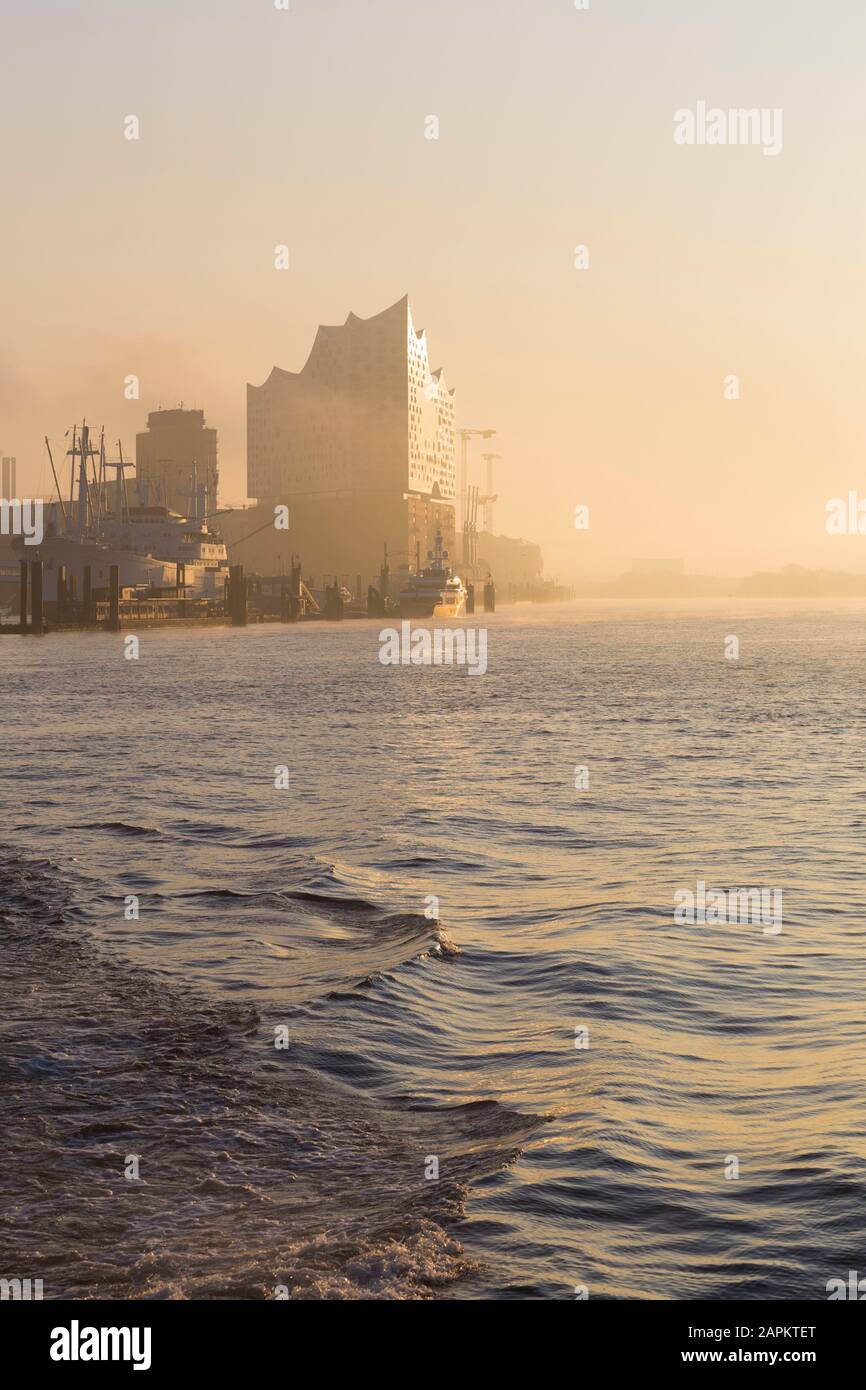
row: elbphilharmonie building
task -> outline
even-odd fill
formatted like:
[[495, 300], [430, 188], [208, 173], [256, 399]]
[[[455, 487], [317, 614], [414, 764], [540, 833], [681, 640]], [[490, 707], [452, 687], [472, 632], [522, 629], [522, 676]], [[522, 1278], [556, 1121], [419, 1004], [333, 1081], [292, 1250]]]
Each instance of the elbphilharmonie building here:
[[351, 313], [343, 325], [319, 327], [309, 358], [299, 373], [274, 367], [264, 384], [247, 388], [248, 494], [264, 505], [281, 503], [289, 505], [294, 546], [303, 556], [305, 572], [375, 574], [387, 542], [392, 565], [411, 564], [433, 547], [437, 527], [453, 554], [455, 485], [454, 393], [440, 371], [431, 371], [425, 333], [415, 329], [407, 296], [382, 312], [365, 320]]

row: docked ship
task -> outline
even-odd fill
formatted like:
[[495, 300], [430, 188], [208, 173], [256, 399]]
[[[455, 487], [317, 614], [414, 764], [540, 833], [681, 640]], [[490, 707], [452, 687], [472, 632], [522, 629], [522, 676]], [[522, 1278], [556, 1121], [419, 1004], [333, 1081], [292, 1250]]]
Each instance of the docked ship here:
[[[221, 600], [228, 571], [227, 549], [220, 536], [210, 529], [203, 514], [203, 499], [194, 474], [191, 480], [190, 514], [186, 517], [163, 506], [130, 503], [121, 448], [117, 462], [106, 460], [103, 439], [96, 449], [85, 422], [73, 430], [71, 454], [73, 472], [69, 500], [64, 503], [48, 447], [59, 499], [48, 507], [48, 523], [38, 552], [43, 562], [44, 597], [50, 602], [57, 597], [57, 578], [62, 567], [81, 593], [85, 566], [90, 568], [94, 590], [108, 586], [111, 567], [117, 565], [121, 590], [182, 588], [185, 598]], [[116, 469], [116, 480], [108, 481], [108, 468]]]
[[437, 531], [435, 550], [428, 552], [428, 565], [424, 568], [418, 566], [415, 574], [410, 574], [398, 597], [399, 612], [402, 617], [422, 617], [455, 618], [462, 616], [466, 610], [467, 590], [461, 579], [453, 574], [448, 562], [448, 552], [442, 549], [442, 534]]

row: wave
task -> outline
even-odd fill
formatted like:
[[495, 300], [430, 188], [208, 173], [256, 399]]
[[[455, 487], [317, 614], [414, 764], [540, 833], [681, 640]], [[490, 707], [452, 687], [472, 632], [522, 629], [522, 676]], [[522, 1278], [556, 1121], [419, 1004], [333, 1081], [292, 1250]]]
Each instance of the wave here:
[[66, 830], [96, 830], [109, 831], [120, 835], [139, 836], [157, 838], [163, 833], [159, 828], [152, 826], [144, 826], [120, 820], [111, 820], [107, 821], [92, 821], [67, 825]]
[[[173, 1298], [272, 1297], [397, 1299], [433, 1297], [476, 1269], [454, 1234], [470, 1183], [511, 1161], [536, 1121], [492, 1102], [444, 1107], [367, 1094], [315, 1065], [311, 1044], [279, 1052], [261, 1009], [172, 983], [116, 956], [84, 929], [67, 883], [50, 863], [0, 855], [0, 915], [5, 967], [0, 983], [0, 1006], [6, 1024], [7, 1070], [0, 1103], [6, 1158], [2, 1175], [6, 1263], [44, 1280], [46, 1298]], [[444, 936], [433, 922], [403, 914], [380, 914], [375, 932], [403, 933], [444, 949]], [[442, 1172], [433, 1183], [424, 1174], [434, 1154]], [[349, 913], [368, 923], [372, 913], [350, 903]], [[288, 1028], [310, 1028], [300, 1014]], [[138, 1176], [128, 1177], [131, 1158], [138, 1162]]]

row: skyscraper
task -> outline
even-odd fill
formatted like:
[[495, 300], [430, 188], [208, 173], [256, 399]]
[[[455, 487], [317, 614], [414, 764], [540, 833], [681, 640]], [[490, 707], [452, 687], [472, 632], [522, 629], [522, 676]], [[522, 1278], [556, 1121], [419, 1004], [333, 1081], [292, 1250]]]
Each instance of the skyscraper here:
[[196, 507], [200, 515], [211, 514], [216, 511], [218, 483], [217, 430], [205, 426], [203, 411], [179, 408], [149, 412], [147, 420], [147, 431], [136, 434], [136, 480], [139, 499], [153, 505], [164, 505], [186, 516], [190, 512], [194, 481], [197, 492]]
[[339, 568], [371, 574], [379, 563], [386, 540], [393, 562], [414, 564], [418, 550], [424, 560], [439, 528], [446, 546], [453, 543], [455, 493], [454, 396], [441, 371], [431, 372], [425, 333], [414, 328], [407, 296], [366, 321], [351, 313], [343, 325], [319, 327], [307, 364], [297, 374], [275, 367], [262, 386], [247, 385], [248, 493], [264, 504], [287, 503], [297, 543], [310, 567], [337, 573]]

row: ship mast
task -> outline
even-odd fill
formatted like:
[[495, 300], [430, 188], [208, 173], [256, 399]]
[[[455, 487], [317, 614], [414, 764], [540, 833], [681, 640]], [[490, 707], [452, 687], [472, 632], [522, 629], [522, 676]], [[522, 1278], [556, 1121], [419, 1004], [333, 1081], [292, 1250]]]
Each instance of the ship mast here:
[[[93, 507], [87, 475], [87, 461], [95, 457], [98, 451], [90, 442], [90, 431], [86, 421], [82, 421], [79, 434], [74, 426], [72, 448], [66, 452], [72, 459], [72, 470], [70, 494], [70, 512], [75, 491], [76, 461], [78, 469], [78, 490], [76, 520], [76, 529], [79, 539], [83, 538], [88, 529], [89, 522], [93, 516]], [[94, 477], [96, 477], [96, 467], [94, 462]]]

